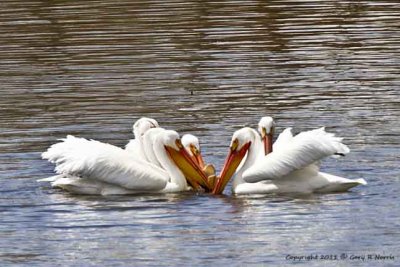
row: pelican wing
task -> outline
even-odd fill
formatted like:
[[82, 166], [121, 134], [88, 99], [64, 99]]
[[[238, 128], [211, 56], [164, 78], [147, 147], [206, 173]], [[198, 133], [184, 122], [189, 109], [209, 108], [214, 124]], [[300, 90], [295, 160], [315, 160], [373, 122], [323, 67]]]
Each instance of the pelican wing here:
[[286, 128], [278, 137], [276, 141], [274, 142], [273, 147], [273, 151], [278, 151], [285, 148], [288, 144], [290, 144], [293, 138], [294, 138], [292, 132], [291, 133], [292, 128]]
[[139, 140], [137, 139], [131, 139], [126, 145], [125, 147], [125, 151], [127, 151], [131, 154], [129, 155], [135, 159], [135, 160], [148, 161], [143, 150]]
[[146, 191], [154, 191], [163, 189], [166, 185], [169, 178], [167, 173], [159, 168], [147, 162], [134, 159], [129, 152], [115, 146], [93, 140], [87, 140], [83, 138], [78, 138], [69, 135], [60, 142], [51, 146], [47, 151], [42, 154], [42, 158], [56, 164], [55, 171], [60, 174], [74, 175], [115, 185], [128, 189]]
[[342, 139], [334, 136], [334, 134], [325, 132], [324, 128], [320, 128], [315, 130], [300, 133], [291, 139], [288, 144], [281, 146], [279, 150], [275, 151], [260, 159], [256, 163], [243, 173], [243, 177], [246, 182], [258, 182], [264, 180], [273, 180], [287, 175], [294, 171], [301, 169], [312, 164], [314, 164], [326, 157], [338, 154], [346, 154], [350, 151], [348, 147], [341, 143]]
[[125, 150], [133, 153], [137, 153], [138, 150], [140, 150], [140, 145], [138, 140], [136, 139], [132, 139], [126, 144], [125, 149]]

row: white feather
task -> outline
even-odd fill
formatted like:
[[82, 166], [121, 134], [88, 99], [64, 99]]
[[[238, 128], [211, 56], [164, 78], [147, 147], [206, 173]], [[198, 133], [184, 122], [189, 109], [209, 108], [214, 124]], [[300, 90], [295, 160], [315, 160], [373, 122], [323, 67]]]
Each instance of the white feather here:
[[[279, 136], [273, 147], [273, 152], [265, 156], [259, 135], [253, 129], [247, 128], [242, 128], [234, 133], [232, 141], [237, 140], [239, 149], [244, 144], [249, 143], [251, 144], [245, 156], [233, 176], [232, 191], [236, 194], [256, 194], [279, 193], [319, 193], [342, 192], [358, 185], [366, 185], [365, 179], [354, 179], [354, 180], [319, 172], [319, 163], [323, 158], [337, 154], [345, 154], [350, 151], [347, 146], [341, 143], [342, 139], [334, 136], [334, 134], [325, 132], [323, 128], [301, 133], [294, 137], [291, 132], [291, 128], [284, 130]], [[259, 124], [259, 130], [262, 134], [265, 128], [270, 127], [271, 117], [264, 117]], [[229, 165], [223, 167], [229, 169]]]
[[286, 128], [278, 137], [276, 141], [274, 142], [273, 147], [273, 151], [278, 151], [284, 149], [292, 141], [293, 137], [292, 131], [291, 133], [292, 128]]
[[[194, 145], [198, 150], [200, 150], [200, 146], [199, 141], [197, 137], [191, 134], [184, 134], [181, 139], [182, 144], [185, 148], [190, 148], [189, 147], [190, 145]], [[191, 153], [190, 149], [188, 149], [188, 151], [191, 155]]]
[[262, 132], [262, 128], [264, 128], [266, 132], [266, 134], [270, 134], [275, 124], [273, 118], [268, 116], [264, 116], [266, 117], [262, 117], [258, 125], [260, 127], [258, 128], [259, 132]]
[[144, 135], [142, 139], [142, 145], [145, 157], [147, 161], [161, 168], [163, 167], [161, 165], [157, 158], [155, 150], [153, 145], [159, 134], [160, 134], [166, 130], [162, 128], [152, 128], [147, 131]]
[[273, 180], [287, 175], [296, 170], [298, 170], [315, 163], [324, 158], [335, 154], [336, 153], [346, 154], [350, 151], [347, 146], [341, 143], [342, 139], [334, 136], [334, 134], [326, 133], [323, 127], [319, 129], [300, 133], [294, 137], [286, 145], [280, 145], [280, 149], [271, 153], [260, 159], [242, 174], [244, 181], [253, 183], [264, 180]]
[[59, 174], [67, 174], [73, 176], [84, 177], [91, 180], [103, 182], [131, 190], [146, 191], [152, 191], [164, 189], [169, 178], [167, 173], [161, 169], [144, 161], [135, 160], [130, 153], [118, 147], [92, 140], [87, 140], [83, 138], [79, 138], [69, 135], [66, 139], [62, 139], [62, 142], [52, 145], [47, 151], [42, 154], [43, 158], [48, 160], [56, 165], [55, 171]]
[[132, 128], [135, 138], [136, 139], [131, 139], [125, 147], [125, 150], [131, 153], [131, 155], [137, 159], [142, 160], [149, 161], [146, 157], [145, 152], [143, 146], [143, 137], [146, 132], [150, 129], [159, 127], [158, 122], [152, 118], [142, 117], [135, 122]]
[[125, 150], [135, 155], [137, 153], [141, 153], [137, 151], [141, 151], [141, 149], [140, 144], [138, 139], [131, 139], [125, 147]]

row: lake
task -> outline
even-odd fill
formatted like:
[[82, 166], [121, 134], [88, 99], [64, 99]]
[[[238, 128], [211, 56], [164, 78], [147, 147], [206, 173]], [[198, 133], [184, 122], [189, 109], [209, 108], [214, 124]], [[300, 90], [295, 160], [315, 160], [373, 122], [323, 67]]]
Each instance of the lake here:
[[[400, 26], [400, 5], [392, 1], [203, 1], [160, 0], [122, 1], [24, 1], [9, 0], [0, 2], [0, 266], [224, 266], [282, 266], [296, 263], [309, 266], [398, 266], [400, 262], [400, 170]], [[35, 181], [53, 175], [53, 165], [40, 158], [41, 152], [68, 134], [94, 139], [123, 147], [132, 137], [132, 123], [142, 116], [155, 118], [162, 127], [177, 130], [180, 134], [191, 133], [199, 137], [205, 159], [221, 170], [233, 132], [244, 126], [256, 127], [258, 120], [265, 115], [273, 116], [277, 124], [276, 133], [290, 126], [297, 132], [325, 126], [327, 130], [341, 136], [353, 152], [340, 160], [329, 158], [322, 163], [322, 171], [350, 178], [363, 178], [369, 183], [340, 194], [241, 196], [232, 196], [229, 184], [223, 196], [190, 193], [160, 195], [154, 194], [125, 196], [76, 196]]]

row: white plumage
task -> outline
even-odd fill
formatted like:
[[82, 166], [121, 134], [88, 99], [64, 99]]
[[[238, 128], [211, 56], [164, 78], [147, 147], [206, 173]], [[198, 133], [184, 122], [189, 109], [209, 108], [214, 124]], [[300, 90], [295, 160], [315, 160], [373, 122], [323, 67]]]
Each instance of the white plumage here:
[[48, 160], [56, 165], [55, 170], [59, 175], [42, 180], [52, 182], [52, 186], [59, 187], [71, 192], [81, 194], [130, 194], [140, 192], [176, 192], [189, 190], [185, 177], [167, 154], [164, 148], [165, 144], [179, 151], [175, 141], [179, 139], [179, 135], [174, 131], [161, 130], [154, 140], [153, 148], [158, 161], [163, 168], [142, 160], [132, 159], [131, 153], [112, 145], [103, 143], [97, 141], [74, 137], [69, 135], [59, 143], [52, 145], [47, 151], [42, 154], [43, 158]]
[[284, 176], [296, 170], [302, 169], [311, 164], [314, 164], [326, 157], [331, 156], [338, 153], [342, 154], [346, 154], [350, 151], [348, 147], [341, 143], [342, 138], [336, 137], [332, 134], [325, 132], [324, 128], [305, 132], [303, 132], [288, 140], [290, 130], [285, 132], [285, 136], [283, 136], [285, 143], [281, 143], [275, 151], [259, 159], [247, 170], [243, 174], [244, 180], [248, 182], [256, 182], [264, 180], [273, 180]]
[[125, 150], [131, 153], [131, 155], [137, 159], [146, 160], [148, 160], [146, 158], [144, 149], [143, 144], [143, 137], [146, 132], [150, 129], [154, 128], [158, 128], [159, 126], [158, 122], [152, 118], [142, 117], [134, 123], [133, 127], [133, 133], [135, 137], [135, 139], [131, 139], [125, 147]]
[[[289, 145], [293, 138], [292, 129], [293, 128], [286, 128], [278, 137], [274, 143], [273, 144], [273, 150], [275, 151], [283, 149]], [[263, 153], [264, 155], [264, 152]]]
[[191, 134], [185, 134], [184, 136], [183, 134], [181, 141], [182, 139], [182, 145], [187, 149], [188, 153], [192, 155], [192, 152], [190, 148], [190, 145], [193, 145], [199, 152], [200, 150], [200, 146], [199, 141], [197, 137]]
[[[319, 162], [326, 157], [338, 154], [343, 155], [349, 153], [349, 148], [342, 143], [342, 138], [335, 137], [333, 133], [327, 133], [324, 128], [303, 132], [295, 136], [292, 135], [290, 128], [286, 129], [278, 138], [273, 147], [274, 151], [266, 156], [259, 152], [263, 150], [260, 136], [256, 131], [250, 128], [243, 128], [235, 132], [232, 138], [232, 146], [236, 141], [238, 145], [237, 150], [250, 142], [250, 146], [245, 157], [234, 175], [232, 189], [234, 193], [239, 194], [291, 193], [324, 193], [345, 191], [357, 185], [366, 185], [365, 179], [359, 179], [353, 180], [321, 172], [319, 172]], [[272, 125], [271, 120], [261, 120], [259, 129]], [[267, 122], [267, 125], [262, 125], [262, 121]], [[266, 128], [263, 132], [269, 132]]]
[[47, 151], [42, 154], [43, 158], [48, 160], [56, 165], [55, 169], [55, 173], [67, 175], [68, 178], [75, 177], [82, 177], [93, 180], [107, 183], [127, 189], [138, 191], [147, 191], [162, 190], [166, 185], [168, 181], [168, 175], [165, 171], [150, 164], [144, 161], [133, 160], [129, 152], [112, 145], [92, 140], [87, 140], [83, 138], [79, 138], [69, 135], [59, 143], [52, 145]]
[[162, 128], [151, 128], [153, 129], [148, 129], [141, 139], [141, 144], [144, 154], [144, 158], [149, 162], [161, 168], [161, 164], [157, 158], [155, 151], [153, 146], [158, 135], [164, 131], [166, 130]]
[[262, 127], [264, 127], [266, 135], [271, 133], [273, 128], [274, 128], [274, 123], [275, 125], [273, 118], [268, 116], [264, 116], [266, 117], [262, 117], [259, 123], [259, 129], [258, 127], [259, 132], [262, 132]]

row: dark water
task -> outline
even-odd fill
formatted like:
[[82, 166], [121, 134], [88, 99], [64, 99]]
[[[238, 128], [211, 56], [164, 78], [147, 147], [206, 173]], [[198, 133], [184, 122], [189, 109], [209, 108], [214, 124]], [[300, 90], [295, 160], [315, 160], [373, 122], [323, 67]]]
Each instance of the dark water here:
[[[148, 1], [5, 1], [0, 4], [0, 265], [54, 266], [221, 265], [284, 265], [292, 263], [286, 255], [348, 255], [347, 260], [301, 262], [306, 265], [359, 266], [394, 266], [400, 264], [400, 177], [398, 167], [400, 163], [400, 5], [394, 1]], [[78, 197], [37, 183], [36, 179], [52, 175], [52, 165], [40, 159], [40, 153], [59, 138], [72, 134], [123, 146], [131, 136], [131, 125], [139, 116], [155, 117], [163, 127], [197, 135], [201, 141], [205, 158], [221, 168], [232, 132], [245, 125], [254, 127], [262, 115], [273, 115], [278, 123], [277, 132], [290, 125], [297, 131], [323, 126], [343, 137], [352, 150], [352, 154], [339, 161], [329, 158], [323, 165], [324, 171], [351, 178], [363, 177], [370, 184], [342, 194], [303, 196], [273, 196], [231, 197], [229, 189], [223, 197], [190, 194], [111, 197]], [[394, 260], [356, 260], [349, 257], [370, 254], [392, 255]]]

